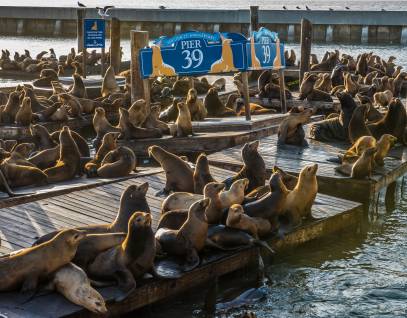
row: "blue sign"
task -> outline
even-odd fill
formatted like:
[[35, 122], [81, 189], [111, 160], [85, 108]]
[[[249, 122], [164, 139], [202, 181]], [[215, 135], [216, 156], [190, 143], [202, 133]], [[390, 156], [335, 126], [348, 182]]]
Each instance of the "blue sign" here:
[[269, 31], [269, 30], [263, 27], [256, 32], [253, 32], [253, 34], [247, 43], [247, 59], [248, 70], [275, 69], [280, 69], [285, 67], [284, 48], [284, 44], [280, 42], [277, 33]]
[[246, 44], [247, 40], [241, 35], [236, 35], [229, 33], [217, 33], [213, 34], [202, 32], [191, 31], [177, 35], [173, 37], [161, 37], [154, 41], [152, 46], [140, 50], [140, 62], [141, 74], [143, 78], [163, 76], [190, 75], [214, 74], [241, 71], [246, 71]]
[[105, 20], [101, 19], [84, 19], [84, 47], [87, 48], [104, 48], [105, 46]]

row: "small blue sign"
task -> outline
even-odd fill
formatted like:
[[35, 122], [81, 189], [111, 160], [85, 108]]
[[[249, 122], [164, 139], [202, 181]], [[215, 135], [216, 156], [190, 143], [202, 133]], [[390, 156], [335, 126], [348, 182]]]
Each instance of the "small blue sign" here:
[[101, 19], [84, 19], [84, 47], [87, 48], [105, 48], [105, 20]]
[[[217, 33], [213, 34], [202, 32], [191, 31], [171, 37], [161, 37], [154, 41], [150, 47], [140, 50], [140, 62], [141, 74], [143, 78], [163, 76], [190, 75], [214, 74], [231, 72], [246, 71], [246, 44], [247, 40], [241, 35], [232, 37], [231, 34], [226, 34]], [[235, 39], [243, 39], [240, 41]]]
[[277, 33], [270, 31], [262, 26], [257, 32], [253, 32], [253, 34], [247, 43], [247, 59], [248, 70], [275, 69], [277, 70], [285, 67], [284, 48], [284, 44], [280, 42], [279, 38]]

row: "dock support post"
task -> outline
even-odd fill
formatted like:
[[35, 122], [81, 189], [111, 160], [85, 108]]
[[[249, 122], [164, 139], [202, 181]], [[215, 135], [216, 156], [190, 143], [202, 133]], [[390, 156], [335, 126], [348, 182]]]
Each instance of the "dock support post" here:
[[24, 30], [24, 21], [25, 20], [21, 19], [17, 21], [17, 31], [16, 29], [17, 35], [22, 35]]
[[285, 89], [285, 78], [284, 69], [281, 69], [277, 72], [279, 72], [279, 79], [280, 93], [281, 111], [283, 114], [287, 112], [287, 107]]
[[140, 49], [141, 49], [149, 45], [149, 33], [146, 31], [130, 31], [131, 45], [131, 99], [132, 103], [139, 99], [144, 98], [147, 104], [150, 105], [150, 100], [149, 79], [141, 79], [139, 60]]
[[218, 276], [214, 277], [209, 286], [209, 288], [205, 298], [205, 318], [212, 318], [215, 316], [216, 308], [216, 301], [218, 289]]
[[302, 19], [301, 22], [301, 48], [300, 71], [300, 79], [299, 83], [301, 84], [305, 72], [309, 71], [310, 61], [311, 48], [312, 40], [312, 25], [310, 21], [306, 19]]
[[219, 32], [220, 28], [220, 25], [218, 24], [214, 24], [213, 28], [213, 32], [215, 33]]
[[114, 69], [115, 74], [118, 74], [120, 72], [121, 58], [120, 37], [121, 30], [120, 21], [118, 18], [112, 18], [111, 22], [110, 41], [110, 64]]
[[400, 44], [406, 45], [407, 43], [407, 27], [402, 27], [401, 35]]
[[289, 25], [288, 28], [287, 41], [290, 42], [294, 42], [295, 40], [295, 26], [293, 25]]
[[364, 26], [362, 27], [361, 38], [361, 44], [367, 44], [368, 42], [369, 28], [368, 26]]
[[396, 182], [392, 182], [387, 186], [385, 194], [385, 202], [386, 212], [389, 213], [393, 212], [395, 208], [396, 196], [395, 198], [397, 184]]
[[333, 40], [333, 29], [332, 25], [328, 25], [326, 29], [326, 39], [325, 39], [327, 43], [331, 43]]
[[245, 116], [247, 121], [251, 120], [250, 108], [249, 93], [248, 74], [247, 72], [242, 72], [243, 91], [243, 95], [245, 107]]
[[250, 6], [250, 31], [249, 29], [250, 35], [255, 31], [258, 30], [259, 26], [259, 20], [258, 11], [259, 7], [257, 6]]
[[59, 36], [61, 34], [62, 28], [62, 21], [60, 20], [56, 20], [55, 22], [53, 35], [55, 36]]
[[175, 26], [175, 34], [177, 34], [181, 33], [181, 23], [176, 23]]
[[81, 74], [85, 79], [86, 77], [86, 70], [87, 52], [85, 47], [84, 49], [84, 20], [86, 12], [85, 9], [80, 8], [82, 9], [77, 9], [77, 53], [82, 52], [82, 58], [83, 58], [82, 62], [82, 66], [83, 74]]

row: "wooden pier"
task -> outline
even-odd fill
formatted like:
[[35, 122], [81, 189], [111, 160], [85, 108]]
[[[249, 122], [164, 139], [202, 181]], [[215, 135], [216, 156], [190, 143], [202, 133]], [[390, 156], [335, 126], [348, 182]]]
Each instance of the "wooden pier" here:
[[[119, 203], [120, 195], [128, 185], [149, 182], [147, 197], [152, 213], [153, 225], [154, 229], [160, 216], [160, 209], [163, 198], [156, 197], [155, 193], [163, 188], [165, 183], [165, 174], [161, 172], [103, 185], [94, 188], [77, 191], [6, 208], [0, 209], [0, 230], [2, 242], [0, 254], [5, 254], [31, 245], [35, 238], [56, 229], [98, 223], [110, 222], [115, 218]], [[113, 300], [118, 290], [114, 287], [100, 289], [101, 294], [105, 297], [110, 315], [119, 315], [142, 307], [202, 284], [215, 278], [257, 262], [258, 248], [244, 248], [238, 251], [228, 253], [212, 250], [203, 253], [201, 265], [196, 269], [185, 274], [177, 280], [164, 280], [150, 279], [138, 282], [138, 288], [123, 302], [117, 303]], [[304, 224], [293, 231], [285, 235], [283, 239], [271, 238], [270, 242], [277, 251], [304, 243], [344, 229], [355, 227], [359, 224], [361, 213], [360, 204], [353, 202], [324, 195], [318, 194], [312, 210], [315, 221]], [[0, 313], [9, 317], [87, 317], [92, 316], [89, 312], [67, 301], [60, 295], [55, 293], [35, 298], [27, 303], [21, 304], [21, 295], [17, 293], [2, 293], [0, 299]], [[211, 173], [218, 180], [222, 180], [232, 174], [232, 172], [211, 166]]]
[[[303, 148], [289, 145], [277, 146], [277, 136], [273, 135], [260, 140], [259, 152], [264, 159], [268, 173], [270, 173], [274, 165], [278, 166], [287, 172], [298, 175], [299, 171], [306, 165], [314, 163], [318, 163], [319, 166], [317, 174], [320, 192], [330, 195], [355, 201], [366, 203], [376, 195], [379, 190], [386, 187], [407, 172], [407, 149], [402, 147], [396, 147], [390, 152], [389, 157], [385, 159], [385, 166], [382, 168], [377, 168], [371, 180], [358, 180], [338, 174], [335, 170], [338, 164], [327, 160], [337, 158], [339, 152], [344, 152], [350, 145], [346, 143], [325, 143], [308, 139], [309, 147]], [[242, 165], [241, 152], [241, 146], [238, 146], [212, 154], [208, 157], [210, 164], [227, 169], [236, 170], [240, 169]]]

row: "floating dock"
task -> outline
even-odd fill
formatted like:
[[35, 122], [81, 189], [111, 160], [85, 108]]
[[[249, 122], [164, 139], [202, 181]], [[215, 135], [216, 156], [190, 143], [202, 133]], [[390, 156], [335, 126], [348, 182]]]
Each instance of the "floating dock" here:
[[[163, 198], [156, 197], [155, 193], [163, 188], [165, 183], [165, 173], [159, 172], [99, 186], [95, 188], [76, 191], [6, 208], [0, 209], [0, 230], [2, 242], [0, 254], [5, 254], [21, 248], [30, 246], [36, 237], [57, 229], [99, 223], [111, 222], [115, 218], [118, 208], [121, 194], [128, 185], [149, 182], [147, 199], [151, 209], [154, 230], [160, 217], [160, 209]], [[129, 312], [189, 289], [256, 262], [259, 249], [254, 247], [228, 253], [212, 250], [203, 253], [201, 266], [175, 280], [166, 280], [150, 279], [138, 282], [138, 288], [124, 301], [116, 304], [113, 300], [118, 291], [115, 287], [104, 288], [99, 290], [106, 300], [110, 315], [118, 315]], [[318, 194], [312, 212], [315, 220], [305, 224], [286, 234], [283, 239], [271, 238], [269, 242], [278, 251], [288, 247], [292, 247], [345, 229], [351, 229], [358, 226], [361, 216], [361, 204], [321, 194]], [[87, 317], [92, 316], [89, 312], [69, 302], [60, 295], [55, 293], [35, 298], [23, 304], [21, 302], [21, 295], [17, 293], [2, 293], [0, 299], [0, 313], [9, 317]], [[232, 172], [211, 166], [211, 174], [218, 180], [222, 180], [234, 173]]]
[[[366, 203], [377, 194], [379, 190], [386, 187], [407, 172], [407, 149], [402, 147], [396, 147], [390, 152], [389, 157], [385, 159], [385, 164], [383, 168], [377, 168], [371, 180], [359, 180], [344, 176], [336, 172], [335, 169], [339, 164], [328, 161], [328, 159], [337, 158], [339, 152], [343, 152], [351, 146], [346, 143], [325, 143], [308, 139], [309, 147], [304, 148], [290, 145], [277, 146], [277, 135], [273, 135], [268, 137], [260, 139], [259, 152], [265, 161], [267, 172], [271, 173], [273, 166], [275, 165], [290, 173], [297, 175], [304, 166], [315, 163], [319, 165], [317, 175], [320, 191], [322, 193], [355, 201]], [[227, 169], [236, 170], [240, 169], [242, 165], [241, 152], [241, 145], [212, 154], [208, 157], [210, 164]]]

